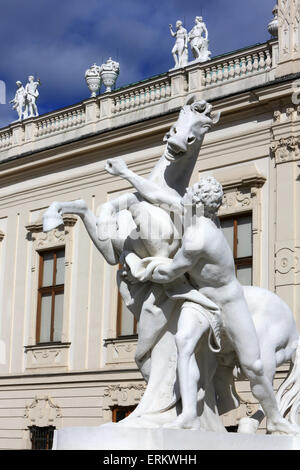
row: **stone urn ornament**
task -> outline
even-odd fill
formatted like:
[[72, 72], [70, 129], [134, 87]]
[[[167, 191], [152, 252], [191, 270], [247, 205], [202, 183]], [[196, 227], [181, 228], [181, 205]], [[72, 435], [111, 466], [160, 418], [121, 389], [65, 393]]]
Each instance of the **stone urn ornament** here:
[[111, 92], [116, 82], [120, 69], [119, 63], [110, 58], [101, 66], [100, 71], [101, 80], [106, 88], [106, 93]]
[[99, 92], [101, 85], [100, 67], [95, 64], [93, 64], [85, 73], [85, 79], [88, 87], [91, 93], [91, 97], [96, 97]]
[[268, 24], [268, 30], [269, 32], [272, 36], [277, 38], [278, 36], [278, 7], [277, 3], [274, 7], [272, 12], [274, 17], [272, 21]]

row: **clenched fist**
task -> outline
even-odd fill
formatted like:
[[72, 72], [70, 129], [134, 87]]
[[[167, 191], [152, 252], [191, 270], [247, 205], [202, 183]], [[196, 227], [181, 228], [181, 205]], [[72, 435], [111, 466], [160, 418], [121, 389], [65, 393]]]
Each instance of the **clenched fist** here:
[[117, 176], [125, 176], [126, 172], [127, 172], [128, 168], [125, 162], [120, 158], [115, 158], [113, 159], [108, 159], [105, 168], [110, 174]]

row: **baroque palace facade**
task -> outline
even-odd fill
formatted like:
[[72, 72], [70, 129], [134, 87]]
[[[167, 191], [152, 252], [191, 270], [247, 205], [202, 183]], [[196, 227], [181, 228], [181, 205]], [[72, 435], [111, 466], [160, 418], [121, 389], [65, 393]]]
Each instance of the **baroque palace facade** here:
[[[220, 216], [226, 236], [233, 249], [238, 277], [243, 284], [252, 283], [275, 292], [290, 305], [300, 328], [300, 149], [300, 109], [297, 98], [297, 81], [300, 77], [300, 39], [298, 2], [279, 0], [279, 31], [276, 39], [217, 57], [205, 63], [192, 64], [53, 112], [10, 125], [0, 130], [0, 431], [0, 449], [26, 449], [51, 446], [51, 434], [54, 428], [97, 425], [124, 417], [137, 405], [146, 387], [134, 361], [137, 328], [119, 297], [115, 278], [117, 267], [108, 266], [92, 244], [80, 219], [74, 216], [64, 216], [65, 227], [46, 233], [42, 229], [42, 215], [52, 202], [84, 199], [95, 213], [103, 202], [131, 189], [127, 182], [104, 171], [106, 158], [123, 157], [130, 169], [146, 177], [163, 151], [163, 137], [177, 117], [179, 109], [191, 94], [211, 102], [214, 109], [222, 113], [220, 122], [205, 138], [191, 182], [196, 182], [200, 175], [214, 175], [223, 185], [225, 194]], [[247, 382], [237, 381], [242, 406], [224, 417], [225, 425], [234, 429], [240, 417], [251, 414], [257, 409]], [[287, 374], [287, 364], [278, 370], [276, 387]]]

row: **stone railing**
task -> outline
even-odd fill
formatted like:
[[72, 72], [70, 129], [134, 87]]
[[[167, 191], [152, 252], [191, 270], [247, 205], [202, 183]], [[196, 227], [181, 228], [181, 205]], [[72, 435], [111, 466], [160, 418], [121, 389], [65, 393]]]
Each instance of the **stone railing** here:
[[53, 113], [49, 116], [45, 117], [40, 117], [35, 120], [36, 127], [35, 132], [35, 137], [41, 138], [50, 134], [64, 132], [75, 127], [85, 124], [85, 110], [82, 105], [78, 107], [69, 111], [61, 112], [57, 114]]
[[126, 111], [145, 107], [153, 103], [158, 103], [171, 97], [171, 82], [170, 78], [166, 77], [161, 79], [158, 79], [151, 83], [140, 84], [136, 87], [127, 89], [116, 93], [113, 97], [112, 114], [117, 114]]
[[1, 129], [0, 131], [0, 150], [6, 149], [12, 146], [13, 141], [12, 138], [13, 134], [11, 130], [7, 130], [7, 128], [6, 128], [2, 131]]
[[263, 72], [270, 71], [272, 67], [272, 51], [267, 44], [262, 46], [259, 46], [252, 51], [243, 51], [241, 54], [228, 56], [225, 61], [223, 57], [218, 60], [214, 60], [209, 63], [204, 65], [203, 68], [202, 85], [206, 87], [223, 84], [230, 80], [237, 80], [248, 77], [251, 75], [257, 74]]
[[34, 118], [30, 118], [21, 122], [15, 122], [0, 130], [0, 161], [22, 154], [36, 152], [43, 149], [73, 141], [79, 138], [108, 130], [179, 109], [184, 103], [188, 94], [194, 94], [204, 99], [211, 100], [234, 93], [243, 91], [268, 82], [274, 79], [276, 66], [276, 49], [279, 45], [275, 40], [264, 44], [254, 46], [215, 58], [205, 63], [189, 63], [185, 68], [172, 70], [166, 73], [93, 98], [89, 98], [78, 104]]

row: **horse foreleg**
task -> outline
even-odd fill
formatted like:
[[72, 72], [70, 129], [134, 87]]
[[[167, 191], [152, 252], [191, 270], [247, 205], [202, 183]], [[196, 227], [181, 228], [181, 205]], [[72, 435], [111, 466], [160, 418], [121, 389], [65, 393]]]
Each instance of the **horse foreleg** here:
[[74, 214], [80, 216], [91, 239], [96, 247], [101, 253], [109, 264], [118, 264], [119, 260], [119, 257], [115, 250], [111, 239], [99, 239], [97, 227], [97, 218], [87, 206], [84, 200], [78, 200], [70, 202], [53, 202], [43, 215], [43, 230], [46, 232], [58, 227], [59, 226], [64, 224], [63, 217], [64, 214]]

